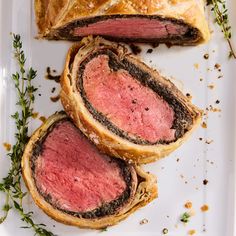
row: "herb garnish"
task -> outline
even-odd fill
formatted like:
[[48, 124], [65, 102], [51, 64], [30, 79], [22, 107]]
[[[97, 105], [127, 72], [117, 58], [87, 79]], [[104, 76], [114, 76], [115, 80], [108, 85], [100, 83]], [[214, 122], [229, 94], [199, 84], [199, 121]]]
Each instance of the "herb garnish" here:
[[186, 212], [184, 213], [183, 214], [180, 219], [181, 222], [188, 223], [190, 219], [190, 214]]
[[229, 58], [234, 57], [232, 58], [236, 59], [236, 54], [234, 51], [231, 41], [232, 32], [231, 30], [231, 26], [229, 25], [228, 10], [226, 7], [226, 5], [225, 0], [207, 0], [207, 5], [212, 5], [211, 11], [213, 11], [215, 16], [215, 20], [218, 25], [220, 26], [221, 30], [224, 35], [224, 37], [226, 40], [228, 44], [230, 50], [229, 54]]
[[104, 232], [107, 231], [107, 227], [103, 227], [105, 228], [101, 228], [100, 231], [100, 232]]
[[4, 215], [0, 219], [0, 223], [4, 222], [8, 215], [10, 209], [14, 208], [20, 214], [21, 220], [28, 225], [21, 228], [30, 228], [35, 231], [35, 235], [42, 236], [54, 236], [54, 234], [46, 230], [44, 224], [36, 224], [32, 219], [33, 212], [25, 212], [23, 208], [23, 204], [22, 202], [24, 197], [27, 193], [22, 191], [21, 182], [21, 160], [24, 150], [25, 146], [29, 140], [28, 135], [28, 124], [29, 120], [32, 115], [33, 111], [32, 105], [35, 99], [34, 94], [37, 89], [32, 85], [32, 81], [36, 76], [37, 72], [31, 68], [26, 72], [25, 67], [26, 58], [24, 52], [22, 48], [22, 42], [20, 36], [13, 34], [13, 41], [14, 55], [19, 67], [19, 71], [12, 75], [12, 79], [14, 83], [17, 94], [18, 100], [16, 104], [20, 109], [11, 116], [15, 121], [16, 128], [17, 130], [15, 134], [16, 142], [11, 149], [11, 151], [6, 155], [10, 158], [11, 164], [8, 174], [0, 183], [0, 191], [5, 193], [5, 203], [2, 209]]

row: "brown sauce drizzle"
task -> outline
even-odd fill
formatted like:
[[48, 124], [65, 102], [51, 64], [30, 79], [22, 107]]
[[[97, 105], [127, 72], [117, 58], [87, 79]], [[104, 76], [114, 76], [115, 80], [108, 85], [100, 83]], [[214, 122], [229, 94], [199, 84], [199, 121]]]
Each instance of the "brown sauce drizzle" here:
[[50, 97], [50, 99], [52, 102], [56, 102], [59, 101], [60, 97], [60, 94], [59, 94], [56, 96]]
[[46, 76], [45, 77], [46, 79], [55, 81], [56, 83], [60, 83], [60, 79], [61, 75], [55, 75], [51, 73], [53, 72], [54, 74], [56, 71], [57, 70], [52, 70], [51, 72], [51, 68], [49, 67], [47, 67], [46, 72]]

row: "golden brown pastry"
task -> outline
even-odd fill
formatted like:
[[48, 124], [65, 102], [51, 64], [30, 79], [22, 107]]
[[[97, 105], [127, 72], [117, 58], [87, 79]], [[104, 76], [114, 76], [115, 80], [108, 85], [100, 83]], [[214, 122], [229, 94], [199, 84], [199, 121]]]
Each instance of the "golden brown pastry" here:
[[69, 50], [66, 61], [64, 71], [61, 78], [61, 100], [65, 110], [80, 130], [104, 152], [110, 155], [125, 159], [139, 163], [146, 163], [154, 161], [169, 154], [182, 144], [198, 125], [201, 119], [201, 111], [188, 100], [177, 88], [174, 84], [140, 61], [139, 59], [128, 53], [126, 48], [119, 44], [113, 43], [98, 37], [96, 38], [89, 37], [84, 39]]
[[138, 166], [130, 164], [122, 160], [108, 156], [99, 152], [93, 144], [85, 137], [64, 112], [60, 112], [53, 115], [38, 129], [34, 133], [27, 144], [22, 161], [22, 171], [25, 182], [36, 204], [48, 215], [59, 222], [84, 228], [89, 228], [98, 229], [113, 225], [124, 219], [133, 212], [151, 201], [157, 197], [157, 189], [155, 176], [145, 172]]
[[209, 40], [210, 35], [207, 23], [204, 14], [204, 4], [202, 0], [108, 0], [35, 0], [35, 6], [36, 20], [39, 31], [39, 37], [44, 37], [48, 39], [80, 40], [82, 37], [90, 35], [99, 35], [111, 40], [124, 41], [162, 43], [176, 44], [185, 45], [203, 43]]

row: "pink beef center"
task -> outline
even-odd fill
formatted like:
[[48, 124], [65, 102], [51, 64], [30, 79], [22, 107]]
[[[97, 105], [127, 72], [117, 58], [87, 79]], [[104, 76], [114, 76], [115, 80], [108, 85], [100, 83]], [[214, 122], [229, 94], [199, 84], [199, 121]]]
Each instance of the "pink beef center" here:
[[90, 24], [86, 26], [82, 27], [75, 28], [74, 33], [75, 36], [79, 36], [96, 35], [110, 36], [124, 38], [124, 37], [131, 38], [166, 38], [170, 36], [184, 35], [188, 31], [188, 27], [186, 26], [175, 23], [175, 24], [167, 20], [163, 20], [139, 18], [124, 18], [110, 19]]
[[88, 99], [95, 109], [100, 112], [105, 116], [120, 129], [127, 132], [130, 136], [139, 137], [150, 142], [156, 142], [160, 140], [173, 140], [175, 136], [175, 130], [171, 129], [174, 119], [174, 113], [171, 107], [159, 96], [150, 88], [142, 85], [142, 84], [131, 76], [128, 72], [123, 70], [113, 71], [109, 68], [108, 61], [108, 56], [104, 55], [100, 55], [97, 57], [92, 59], [86, 66], [84, 72], [83, 86]]
[[47, 137], [43, 144], [43, 152], [38, 158], [36, 162], [35, 177], [37, 186], [44, 195], [49, 194], [52, 198], [54, 203], [62, 209], [77, 212], [86, 212], [97, 208], [104, 204], [116, 199], [123, 193], [126, 188], [126, 184], [117, 163], [111, 161], [110, 157], [99, 153], [95, 147], [68, 121], [63, 122], [58, 124]]

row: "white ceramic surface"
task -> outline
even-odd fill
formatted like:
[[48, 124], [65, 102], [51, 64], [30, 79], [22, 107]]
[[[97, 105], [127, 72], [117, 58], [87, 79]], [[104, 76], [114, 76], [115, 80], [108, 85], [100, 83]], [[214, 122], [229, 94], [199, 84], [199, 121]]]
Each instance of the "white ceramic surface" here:
[[[69, 236], [82, 235], [91, 236], [95, 235], [114, 236], [122, 235], [129, 236], [157, 236], [162, 235], [162, 228], [169, 228], [168, 236], [185, 236], [190, 229], [196, 230], [196, 235], [213, 236], [234, 236], [235, 207], [235, 109], [236, 60], [228, 60], [228, 47], [219, 30], [213, 23], [212, 13], [208, 10], [209, 23], [212, 30], [212, 39], [208, 44], [195, 47], [173, 47], [169, 49], [164, 45], [155, 48], [151, 54], [146, 54], [146, 50], [151, 47], [146, 45], [139, 56], [148, 64], [161, 71], [163, 75], [176, 78], [172, 80], [185, 92], [189, 92], [193, 97], [192, 102], [204, 110], [210, 105], [219, 108], [222, 112], [208, 112], [208, 118], [204, 117], [207, 124], [207, 130], [200, 127], [185, 144], [168, 157], [158, 162], [143, 167], [158, 176], [159, 198], [147, 206], [139, 210], [127, 219], [116, 226], [108, 228], [106, 232], [83, 230], [58, 223], [48, 217], [34, 205], [29, 194], [25, 199], [25, 208], [34, 211], [34, 218], [36, 222], [45, 223], [49, 229], [59, 236]], [[14, 135], [15, 127], [10, 115], [16, 111], [15, 100], [15, 92], [11, 77], [16, 68], [12, 53], [10, 32], [21, 34], [25, 51], [27, 56], [27, 65], [33, 66], [38, 72], [38, 77], [34, 82], [42, 96], [36, 95], [35, 110], [43, 116], [48, 116], [55, 111], [62, 109], [60, 102], [52, 103], [48, 97], [58, 94], [59, 85], [44, 79], [47, 65], [61, 73], [66, 53], [71, 43], [66, 42], [44, 41], [33, 39], [37, 31], [34, 21], [34, 14], [31, 0], [0, 0], [0, 177], [4, 177], [8, 171], [9, 162], [6, 157], [6, 152], [2, 144], [3, 142], [14, 143]], [[0, 227], [0, 236], [33, 236], [33, 231], [20, 228], [24, 224], [13, 209], [6, 221]], [[180, 215], [186, 211], [183, 206], [186, 201], [192, 201], [195, 214], [187, 225], [183, 225], [179, 220]], [[231, 22], [234, 26], [233, 30], [235, 34], [233, 40], [236, 46], [236, 0], [227, 0], [231, 15]], [[41, 120], [33, 120], [30, 124], [30, 133], [41, 124]], [[209, 205], [209, 212], [201, 213], [200, 207], [204, 204]], [[215, 63], [219, 63], [223, 72], [218, 72], [214, 67]], [[140, 225], [140, 221], [145, 218], [149, 220], [147, 224]], [[209, 59], [205, 60], [202, 55], [209, 52]], [[204, 179], [210, 180], [206, 187], [202, 183]], [[54, 94], [50, 93], [53, 86], [57, 88]], [[212, 144], [206, 144], [205, 140], [213, 140]], [[3, 203], [2, 195], [0, 193], [0, 203]], [[214, 90], [207, 87], [214, 84]], [[220, 100], [220, 104], [215, 104], [216, 100]], [[219, 74], [224, 76], [218, 79]], [[198, 140], [201, 136], [203, 141]]]

